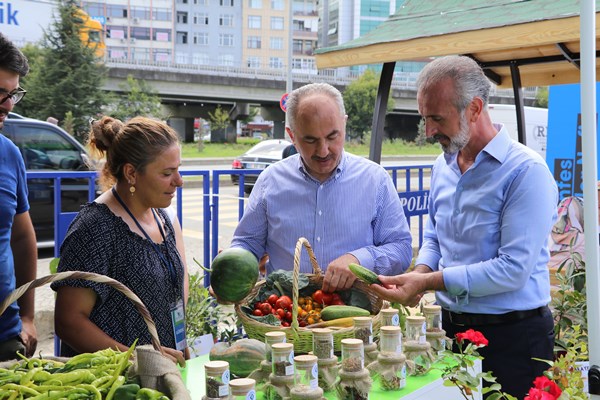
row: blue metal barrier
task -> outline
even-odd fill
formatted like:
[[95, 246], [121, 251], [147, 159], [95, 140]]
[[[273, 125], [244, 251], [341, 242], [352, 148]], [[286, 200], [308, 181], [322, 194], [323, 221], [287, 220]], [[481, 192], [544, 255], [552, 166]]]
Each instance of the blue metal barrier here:
[[[231, 175], [239, 175], [239, 183], [237, 196], [238, 202], [238, 220], [243, 216], [245, 203], [244, 184], [245, 176], [249, 174], [254, 175], [260, 174], [261, 170], [246, 170], [232, 169], [228, 170], [183, 170], [179, 171], [182, 176], [188, 178], [184, 181], [189, 185], [199, 177], [202, 189], [202, 220], [203, 264], [207, 267], [218, 253], [220, 186], [220, 181], [224, 175], [229, 180]], [[424, 218], [427, 213], [427, 203], [429, 192], [429, 183], [425, 180], [431, 173], [431, 165], [421, 165], [417, 166], [389, 166], [384, 168], [389, 171], [402, 203], [409, 225], [416, 220], [419, 225], [419, 247], [422, 243]], [[53, 180], [55, 235], [55, 256], [59, 257], [59, 248], [68, 226], [74, 214], [66, 215], [61, 209], [61, 202], [62, 180], [69, 178], [84, 178], [88, 180], [88, 186], [89, 202], [94, 200], [96, 193], [96, 181], [97, 173], [92, 171], [80, 172], [27, 172], [27, 179], [49, 179]], [[179, 221], [182, 227], [184, 218], [183, 195], [184, 187], [177, 189], [177, 195], [175, 205]], [[209, 276], [205, 274], [205, 285], [209, 285]]]

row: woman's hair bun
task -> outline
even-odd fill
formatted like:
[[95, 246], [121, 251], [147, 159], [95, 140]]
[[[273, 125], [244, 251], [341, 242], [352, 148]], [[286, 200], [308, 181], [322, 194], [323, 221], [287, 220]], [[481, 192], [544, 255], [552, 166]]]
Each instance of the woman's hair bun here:
[[111, 117], [105, 116], [100, 120], [91, 122], [91, 142], [94, 143], [97, 148], [102, 151], [107, 151], [125, 124], [119, 120]]

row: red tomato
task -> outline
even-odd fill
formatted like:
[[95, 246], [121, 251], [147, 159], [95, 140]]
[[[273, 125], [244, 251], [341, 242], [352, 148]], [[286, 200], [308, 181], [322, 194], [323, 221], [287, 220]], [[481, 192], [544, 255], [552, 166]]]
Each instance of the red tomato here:
[[256, 309], [253, 311], [253, 315], [256, 316], [263, 316], [263, 314], [260, 309]]
[[259, 309], [259, 308], [262, 303], [258, 301], [256, 303], [255, 301], [254, 308], [255, 309]]
[[276, 305], [276, 302], [279, 298], [280, 297], [275, 294], [273, 294], [268, 297], [267, 302], [273, 307], [277, 306]]
[[332, 305], [334, 301], [341, 301], [341, 297], [340, 297], [339, 293], [336, 292], [332, 293]]
[[323, 292], [322, 299], [324, 305], [329, 305], [331, 304], [333, 300], [333, 296], [331, 293], [327, 293]]
[[292, 301], [289, 297], [284, 295], [285, 296], [281, 296], [276, 302], [276, 306], [277, 308], [281, 308], [285, 310], [291, 310], [292, 302]]
[[286, 321], [291, 322], [292, 320], [292, 313], [290, 311], [286, 311], [285, 315], [285, 319]]
[[284, 318], [286, 313], [284, 309], [280, 308], [279, 307], [276, 311], [277, 314], [280, 319], [283, 319]]
[[303, 327], [307, 326], [307, 322], [303, 320], [300, 320], [299, 322], [299, 326], [302, 327]]
[[281, 326], [285, 327], [289, 327], [290, 325], [290, 323], [286, 321], [282, 321]]
[[316, 302], [320, 304], [323, 304], [323, 294], [324, 294], [322, 290], [316, 290], [312, 295], [312, 299]]
[[271, 313], [272, 312], [272, 308], [270, 304], [266, 302], [264, 303], [262, 303], [259, 308], [263, 315], [267, 315]]
[[333, 300], [331, 304], [332, 305], [345, 305], [345, 303], [340, 299], [338, 300]]

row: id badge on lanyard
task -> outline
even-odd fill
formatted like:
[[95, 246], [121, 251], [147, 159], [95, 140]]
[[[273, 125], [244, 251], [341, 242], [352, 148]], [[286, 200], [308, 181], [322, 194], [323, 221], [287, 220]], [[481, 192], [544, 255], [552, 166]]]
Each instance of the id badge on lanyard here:
[[174, 335], [175, 346], [177, 350], [182, 351], [187, 347], [186, 332], [185, 317], [184, 304], [182, 299], [180, 299], [175, 303], [171, 304], [170, 311]]

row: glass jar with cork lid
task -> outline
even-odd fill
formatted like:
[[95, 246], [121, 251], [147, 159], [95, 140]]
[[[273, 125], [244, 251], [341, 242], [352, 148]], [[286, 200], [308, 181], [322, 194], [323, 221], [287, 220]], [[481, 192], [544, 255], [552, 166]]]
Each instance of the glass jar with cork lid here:
[[406, 319], [406, 333], [405, 340], [403, 343], [403, 348], [406, 358], [414, 363], [414, 368], [410, 368], [410, 375], [422, 375], [428, 372], [435, 357], [432, 352], [431, 346], [426, 339], [426, 320], [424, 316], [408, 316]]
[[224, 400], [229, 398], [229, 388], [230, 376], [229, 363], [225, 361], [210, 361], [204, 364], [205, 372], [205, 395], [204, 399], [207, 400], [219, 399]]
[[230, 395], [229, 400], [256, 400], [257, 398], [255, 387], [255, 382], [253, 379], [245, 378], [238, 379], [234, 379], [229, 382]]
[[272, 350], [272, 371], [269, 377], [269, 383], [265, 385], [264, 389], [269, 400], [278, 400], [290, 397], [290, 391], [294, 384], [294, 373], [295, 375], [293, 344], [291, 343], [275, 343], [271, 346]]
[[400, 326], [400, 323], [399, 310], [395, 308], [390, 307], [390, 308], [381, 309], [380, 312], [382, 319], [382, 326]]
[[434, 353], [438, 353], [444, 351], [446, 346], [446, 333], [442, 328], [442, 317], [441, 306], [437, 305], [423, 305], [423, 311], [426, 321], [426, 340], [431, 346]]
[[332, 389], [337, 379], [337, 375], [339, 368], [338, 360], [334, 353], [334, 347], [333, 330], [328, 328], [317, 328], [312, 329], [313, 339], [313, 354], [318, 358], [317, 362], [318, 368], [318, 384], [324, 391], [328, 391]]
[[355, 338], [363, 341], [364, 355], [365, 362], [368, 364], [369, 363], [376, 360], [377, 356], [377, 344], [373, 342], [373, 322], [372, 317], [353, 317], [354, 325], [354, 334]]
[[371, 373], [379, 376], [382, 390], [398, 390], [404, 388], [406, 384], [406, 366], [405, 364], [406, 358], [402, 351], [401, 328], [397, 326], [382, 326], [380, 330], [380, 339], [379, 343], [380, 349], [377, 359], [377, 361], [370, 363], [367, 367]]
[[294, 387], [290, 390], [291, 400], [304, 400], [321, 399], [323, 396], [323, 389], [320, 388], [318, 384], [318, 372], [317, 357], [313, 355], [301, 355], [295, 357], [294, 362], [296, 371]]
[[338, 394], [338, 399], [343, 400], [365, 400], [369, 398], [369, 394], [372, 384], [369, 372], [364, 366], [364, 342], [360, 339], [354, 339], [349, 338], [341, 340], [342, 352], [342, 357], [341, 368], [339, 372], [340, 379], [336, 384], [336, 390]]

